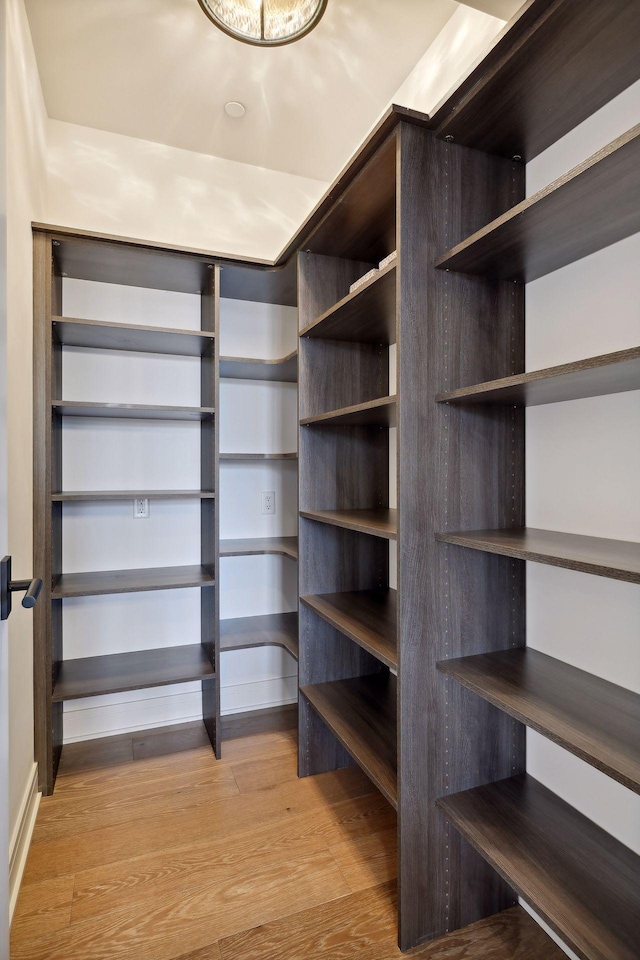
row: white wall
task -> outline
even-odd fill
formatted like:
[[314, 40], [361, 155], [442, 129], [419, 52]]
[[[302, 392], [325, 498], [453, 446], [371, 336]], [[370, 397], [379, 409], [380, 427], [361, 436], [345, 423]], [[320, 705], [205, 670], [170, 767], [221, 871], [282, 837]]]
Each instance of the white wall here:
[[[640, 392], [634, 392], [527, 409], [526, 509], [528, 526], [634, 541], [640, 540], [640, 502], [637, 479], [640, 474]], [[527, 285], [526, 368], [531, 370], [639, 345], [640, 341], [640, 235], [635, 236]], [[640, 693], [640, 589], [635, 585], [537, 564], [527, 565], [527, 623], [529, 646]], [[640, 852], [640, 797], [530, 730], [527, 739], [527, 771], [635, 851]], [[526, 166], [528, 195], [550, 182], [640, 121], [640, 82], [636, 84]]]
[[[45, 162], [45, 133], [46, 115], [23, 0], [7, 0], [7, 173], [8, 189], [7, 218], [9, 240], [7, 264], [8, 354], [8, 452], [9, 542], [17, 577], [29, 577], [32, 572], [32, 256], [31, 220], [44, 216]], [[33, 711], [32, 614], [18, 603], [14, 608], [9, 624], [10, 724], [10, 828], [15, 839], [33, 771]]]

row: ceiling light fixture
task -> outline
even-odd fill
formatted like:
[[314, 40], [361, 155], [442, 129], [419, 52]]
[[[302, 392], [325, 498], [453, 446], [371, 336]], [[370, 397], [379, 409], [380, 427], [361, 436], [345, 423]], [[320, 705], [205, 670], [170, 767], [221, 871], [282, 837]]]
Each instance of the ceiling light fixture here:
[[210, 20], [224, 32], [238, 40], [258, 46], [277, 46], [289, 43], [299, 39], [311, 31], [318, 23], [325, 11], [328, 0], [197, 0]]

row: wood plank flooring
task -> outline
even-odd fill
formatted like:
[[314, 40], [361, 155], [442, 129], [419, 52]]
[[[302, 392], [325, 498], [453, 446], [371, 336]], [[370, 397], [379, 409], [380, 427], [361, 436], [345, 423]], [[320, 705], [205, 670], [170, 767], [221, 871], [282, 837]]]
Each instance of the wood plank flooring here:
[[[297, 779], [295, 730], [257, 733], [223, 743], [223, 760], [215, 761], [199, 723], [154, 733], [66, 746], [54, 797], [43, 798], [12, 927], [11, 960], [252, 960], [348, 960], [391, 960], [402, 956], [396, 945], [396, 828], [394, 811], [357, 767], [302, 780]], [[555, 947], [519, 908], [411, 953], [422, 960], [514, 960], [555, 959]]]

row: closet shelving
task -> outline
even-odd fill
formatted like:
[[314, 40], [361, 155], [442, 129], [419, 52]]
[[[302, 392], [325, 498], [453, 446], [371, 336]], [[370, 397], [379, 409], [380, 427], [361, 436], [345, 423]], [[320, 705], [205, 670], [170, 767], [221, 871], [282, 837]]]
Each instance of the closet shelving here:
[[220, 460], [231, 461], [271, 460], [297, 460], [297, 453], [220, 453]]
[[437, 267], [497, 279], [532, 281], [640, 231], [640, 212], [630, 199], [640, 193], [640, 123], [551, 184], [520, 203], [455, 246], [436, 261]]
[[[298, 615], [296, 611], [221, 619], [219, 623], [220, 648], [221, 652], [253, 649], [268, 646], [282, 647], [296, 662], [298, 658]], [[241, 266], [226, 265], [222, 270], [219, 297], [294, 307], [297, 302], [295, 276], [291, 267], [280, 271], [260, 271]], [[225, 355], [219, 358], [219, 379], [271, 382], [276, 383], [296, 383], [298, 378], [298, 355], [296, 349], [283, 357], [274, 359], [251, 358]], [[218, 545], [218, 559], [267, 555], [284, 557], [286, 562], [298, 560], [298, 536], [221, 539]], [[294, 452], [269, 453], [256, 452], [252, 453], [220, 453], [220, 461], [240, 464], [254, 462], [292, 462], [297, 464], [298, 454]]]
[[529, 528], [442, 533], [437, 534], [437, 539], [444, 542], [499, 555], [557, 566], [605, 577], [636, 583], [640, 583], [640, 544], [624, 541]]
[[181, 356], [202, 356], [213, 349], [215, 337], [214, 331], [192, 331], [168, 328], [57, 317], [52, 317], [54, 339], [64, 346], [125, 350]]
[[53, 400], [52, 405], [53, 415], [70, 416], [93, 418], [130, 419], [142, 420], [146, 419], [155, 420], [184, 420], [188, 421], [213, 419], [215, 411], [210, 407], [193, 407], [114, 403], [91, 403], [79, 401], [73, 401]]
[[456, 403], [496, 403], [532, 406], [613, 394], [640, 389], [640, 347], [628, 349], [560, 365], [453, 390], [440, 394], [436, 398], [437, 402]]
[[68, 491], [52, 494], [52, 502], [93, 501], [126, 500], [141, 498], [162, 500], [181, 499], [215, 499], [215, 491], [177, 490], [122, 490], [120, 491]]
[[220, 541], [220, 557], [261, 555], [282, 555], [294, 560], [298, 560], [297, 537], [273, 537], [271, 538], [257, 538], [226, 540]]
[[637, 734], [640, 724], [640, 697], [626, 689], [532, 649], [525, 648], [495, 652], [459, 659], [441, 661], [438, 665], [439, 670], [516, 719], [547, 737], [636, 792], [640, 792], [640, 745]]
[[224, 620], [221, 621], [220, 632], [220, 643], [221, 651], [248, 649], [263, 646], [280, 646], [287, 650], [294, 659], [298, 661], [298, 613], [290, 612]]
[[580, 957], [632, 960], [637, 954], [638, 917], [640, 910], [640, 858], [630, 850], [528, 775], [519, 776], [484, 785], [440, 801], [442, 810], [469, 843], [482, 854], [495, 869], [546, 921]]
[[397, 776], [396, 719], [397, 689], [395, 677], [390, 673], [369, 675], [300, 687], [301, 693], [332, 733], [364, 771], [392, 805], [397, 810]]
[[[456, 465], [458, 480], [441, 488], [447, 504], [433, 524], [440, 597], [434, 628], [446, 638], [435, 667], [440, 677], [432, 707], [448, 706], [449, 735], [440, 748], [450, 760], [436, 803], [450, 829], [449, 877], [468, 885], [467, 896], [482, 892], [483, 883], [460, 869], [460, 858], [473, 847], [516, 894], [520, 895], [583, 960], [629, 960], [637, 955], [640, 857], [524, 772], [523, 730], [528, 726], [630, 789], [639, 793], [640, 754], [637, 742], [640, 696], [524, 645], [524, 560], [640, 584], [640, 544], [531, 528], [524, 526], [524, 408], [639, 389], [638, 347], [530, 373], [524, 372], [524, 284], [630, 236], [640, 229], [639, 127], [634, 128], [530, 198], [515, 197], [509, 208], [466, 231], [460, 217], [455, 233], [443, 230], [428, 271], [428, 282], [442, 292], [433, 304], [431, 344], [441, 366], [431, 383], [433, 439]], [[516, 22], [512, 49], [496, 49], [430, 122], [446, 152], [448, 220], [464, 203], [458, 178], [470, 172], [469, 165], [499, 153], [531, 159], [639, 77], [640, 7], [624, 0], [608, 5], [543, 0], [527, 4]], [[476, 728], [493, 776], [469, 763], [462, 776], [452, 776], [451, 758], [468, 755]], [[490, 356], [477, 337], [483, 297], [494, 296], [495, 341]], [[478, 503], [477, 486], [487, 487], [493, 502]], [[451, 344], [464, 345], [463, 355], [452, 363]], [[503, 513], [503, 523], [487, 523], [488, 515]], [[477, 619], [478, 607], [486, 609], [485, 624]]]
[[398, 661], [397, 648], [397, 624], [396, 591], [388, 588], [374, 590], [347, 592], [300, 597], [301, 602], [341, 633], [370, 653], [391, 669], [397, 670]]
[[300, 516], [323, 523], [338, 527], [392, 540], [397, 539], [397, 511], [394, 509], [379, 507], [364, 509], [332, 510], [300, 510]]
[[297, 352], [293, 351], [284, 357], [279, 359], [267, 360], [251, 358], [242, 358], [225, 356], [220, 358], [220, 378], [284, 382], [297, 382], [298, 376]]
[[482, 61], [434, 110], [428, 122], [438, 138], [448, 137], [458, 144], [510, 158], [517, 156], [526, 162], [530, 161], [632, 84], [638, 79], [637, 54], [640, 32], [637, 5], [631, 0], [608, 0], [607, 5], [589, 0], [526, 0], [506, 26]]
[[[425, 893], [429, 888], [430, 858], [425, 855], [424, 817], [429, 798], [413, 785], [409, 754], [423, 763], [428, 750], [428, 730], [420, 720], [426, 691], [415, 697], [413, 686], [422, 687], [426, 677], [418, 646], [423, 631], [413, 601], [423, 592], [421, 563], [408, 561], [423, 533], [417, 517], [422, 490], [412, 482], [418, 471], [421, 444], [413, 444], [413, 429], [419, 429], [424, 357], [414, 339], [424, 316], [418, 269], [424, 254], [424, 231], [418, 215], [424, 177], [422, 165], [431, 136], [425, 128], [426, 117], [397, 111], [374, 133], [331, 194], [298, 255], [299, 299], [300, 627], [299, 773], [305, 777], [356, 762], [399, 813], [399, 922], [401, 946], [410, 947], [424, 939]], [[396, 250], [397, 258], [352, 292], [349, 287]], [[397, 472], [398, 507], [392, 499], [390, 475]], [[399, 433], [399, 454], [395, 463], [391, 428]], [[392, 548], [398, 540], [398, 563]]]
[[[44, 584], [35, 619], [35, 737], [41, 790], [52, 794], [63, 741], [63, 703], [70, 700], [197, 680], [201, 681], [203, 719], [215, 754], [220, 755], [216, 566], [217, 501], [216, 496], [217, 455], [215, 409], [217, 392], [214, 265], [204, 255], [36, 224], [34, 228], [34, 556]], [[199, 423], [201, 490], [115, 490], [65, 491], [62, 486], [63, 423], [68, 417], [106, 418], [145, 421], [191, 420]], [[115, 570], [68, 572], [62, 566], [63, 510], [81, 502], [115, 502], [140, 497], [158, 500], [196, 500], [201, 508], [200, 564]], [[200, 642], [171, 647], [71, 659], [64, 658], [63, 603], [72, 598], [122, 594], [198, 587], [200, 594]], [[67, 347], [199, 358], [200, 407], [65, 401], [61, 351]], [[201, 330], [194, 331], [65, 317], [63, 313], [63, 277], [188, 293], [201, 293]]]
[[318, 424], [336, 425], [357, 426], [367, 425], [376, 426], [396, 426], [396, 396], [390, 396], [354, 405], [303, 419], [300, 425]]

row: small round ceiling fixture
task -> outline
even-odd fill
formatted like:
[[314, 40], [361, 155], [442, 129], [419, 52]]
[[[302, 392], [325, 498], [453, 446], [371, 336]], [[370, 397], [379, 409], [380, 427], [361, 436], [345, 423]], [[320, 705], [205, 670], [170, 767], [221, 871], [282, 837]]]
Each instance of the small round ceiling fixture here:
[[225, 104], [224, 109], [227, 115], [233, 118], [238, 119], [244, 117], [246, 110], [245, 106], [241, 103], [237, 101], [230, 101]]
[[224, 32], [238, 40], [258, 46], [277, 46], [293, 42], [306, 35], [317, 25], [325, 11], [328, 0], [197, 0], [210, 20]]

